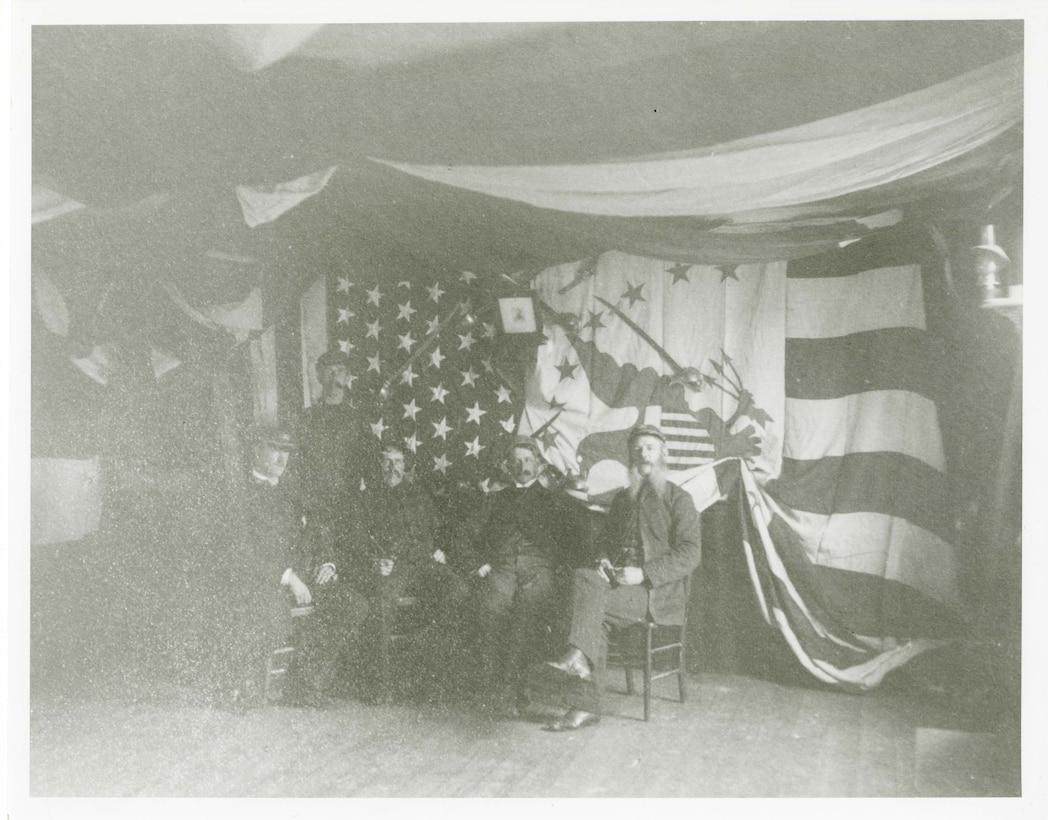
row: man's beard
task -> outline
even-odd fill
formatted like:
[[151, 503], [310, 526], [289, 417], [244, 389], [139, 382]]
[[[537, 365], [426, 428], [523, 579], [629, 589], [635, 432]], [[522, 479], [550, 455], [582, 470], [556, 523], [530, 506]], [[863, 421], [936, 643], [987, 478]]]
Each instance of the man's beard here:
[[629, 495], [632, 500], [636, 500], [640, 491], [646, 480], [658, 497], [661, 497], [668, 479], [668, 468], [664, 461], [659, 461], [650, 465], [650, 472], [646, 475], [642, 474], [639, 465], [631, 464], [628, 469], [628, 477], [629, 481], [628, 488]]

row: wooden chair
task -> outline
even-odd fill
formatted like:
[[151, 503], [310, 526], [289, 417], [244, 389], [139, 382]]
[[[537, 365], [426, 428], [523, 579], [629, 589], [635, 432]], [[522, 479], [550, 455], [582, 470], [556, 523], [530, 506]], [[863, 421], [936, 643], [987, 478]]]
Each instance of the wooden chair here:
[[[268, 703], [281, 700], [283, 697], [284, 689], [294, 655], [295, 648], [293, 642], [276, 649], [271, 652], [267, 660], [264, 690], [264, 702]], [[313, 615], [313, 605], [292, 607], [291, 612], [292, 619], [296, 619]]]
[[[650, 717], [653, 682], [662, 678], [677, 675], [679, 702], [684, 703], [686, 699], [686, 633], [688, 602], [690, 595], [690, 578], [685, 581], [685, 609], [681, 625], [667, 625], [648, 622], [640, 622], [615, 629], [609, 637], [607, 665], [623, 666], [626, 680], [627, 694], [635, 694], [633, 671], [640, 670], [643, 674], [643, 720], [648, 721]], [[667, 667], [664, 657], [670, 659]]]

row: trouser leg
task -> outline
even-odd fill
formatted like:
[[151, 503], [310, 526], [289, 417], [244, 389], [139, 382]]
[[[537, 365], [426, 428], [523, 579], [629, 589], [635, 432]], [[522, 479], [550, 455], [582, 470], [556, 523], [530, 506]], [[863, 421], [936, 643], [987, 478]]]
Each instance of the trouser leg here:
[[576, 569], [573, 588], [571, 629], [568, 642], [584, 653], [590, 662], [593, 673], [588, 680], [575, 682], [568, 696], [568, 703], [573, 708], [600, 714], [602, 707], [602, 691], [606, 676], [606, 663], [608, 634], [612, 628], [644, 620], [647, 616], [648, 597], [646, 588], [641, 586], [611, 587], [595, 569]]
[[512, 685], [519, 685], [529, 661], [538, 660], [538, 651], [546, 629], [551, 620], [551, 607], [553, 602], [554, 582], [552, 570], [546, 565], [523, 566], [518, 562], [518, 584], [508, 625], [505, 660], [506, 682]]
[[481, 583], [477, 595], [476, 617], [481, 685], [488, 690], [502, 682], [502, 671], [505, 666], [505, 651], [507, 634], [512, 615], [513, 602], [517, 587], [516, 573], [501, 569], [493, 569]]
[[296, 669], [297, 685], [303, 689], [327, 693], [331, 691], [354, 642], [369, 614], [369, 605], [366, 597], [343, 583], [333, 583], [329, 586], [318, 587], [314, 596], [314, 611], [312, 615], [296, 620]]

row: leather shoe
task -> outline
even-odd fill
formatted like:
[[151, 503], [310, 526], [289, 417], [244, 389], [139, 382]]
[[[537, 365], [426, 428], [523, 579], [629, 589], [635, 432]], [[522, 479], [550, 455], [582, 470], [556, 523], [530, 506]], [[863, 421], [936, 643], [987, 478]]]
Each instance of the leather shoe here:
[[577, 709], [572, 709], [563, 715], [552, 720], [544, 726], [544, 730], [554, 732], [573, 731], [597, 724], [600, 720], [600, 715]]
[[582, 680], [588, 680], [592, 673], [584, 654], [576, 648], [573, 648], [560, 659], [556, 661], [548, 661], [547, 665], [559, 671]]

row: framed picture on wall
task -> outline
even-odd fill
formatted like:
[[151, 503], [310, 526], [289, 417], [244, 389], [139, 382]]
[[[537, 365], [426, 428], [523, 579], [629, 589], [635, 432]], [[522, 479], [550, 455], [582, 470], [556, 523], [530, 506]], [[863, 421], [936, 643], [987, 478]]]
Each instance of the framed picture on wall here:
[[499, 314], [502, 332], [507, 335], [528, 335], [541, 333], [541, 318], [534, 296], [515, 296], [513, 297], [502, 297], [498, 299]]

